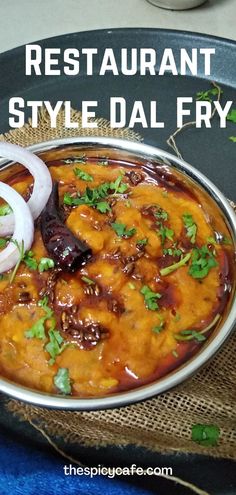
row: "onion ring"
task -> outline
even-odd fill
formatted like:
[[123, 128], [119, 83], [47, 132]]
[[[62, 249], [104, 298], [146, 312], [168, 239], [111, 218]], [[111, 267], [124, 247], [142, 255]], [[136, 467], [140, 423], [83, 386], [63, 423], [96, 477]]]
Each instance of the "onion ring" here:
[[[0, 141], [0, 155], [2, 157], [19, 163], [26, 167], [34, 178], [34, 185], [32, 193], [28, 203], [30, 209], [34, 220], [37, 219], [44, 208], [50, 195], [52, 188], [52, 181], [50, 173], [44, 162], [34, 154], [27, 150], [17, 145]], [[0, 236], [4, 237], [12, 234], [14, 230], [14, 215], [11, 213], [7, 215], [0, 217]]]
[[32, 244], [34, 236], [34, 224], [31, 212], [27, 204], [19, 193], [7, 184], [0, 182], [0, 197], [4, 199], [9, 204], [12, 209], [15, 222], [15, 226], [12, 238], [6, 248], [0, 252], [0, 274], [14, 267], [20, 259], [20, 253], [16, 244], [23, 246], [24, 251], [29, 250]]

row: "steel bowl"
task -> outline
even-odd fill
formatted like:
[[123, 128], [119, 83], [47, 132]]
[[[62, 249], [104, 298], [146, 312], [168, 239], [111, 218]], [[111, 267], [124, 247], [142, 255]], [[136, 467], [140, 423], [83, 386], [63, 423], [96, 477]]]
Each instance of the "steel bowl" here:
[[[76, 410], [101, 410], [107, 408], [113, 408], [137, 402], [157, 395], [177, 386], [195, 373], [212, 358], [222, 346], [231, 333], [236, 323], [236, 296], [234, 279], [234, 286], [225, 316], [206, 342], [193, 357], [173, 371], [158, 380], [135, 389], [107, 396], [95, 398], [81, 398], [52, 395], [27, 388], [1, 377], [0, 382], [0, 391], [17, 399], [41, 406], [52, 408]], [[67, 138], [54, 140], [31, 146], [28, 149], [36, 153], [53, 150], [60, 152], [62, 148], [69, 147], [78, 148], [79, 152], [92, 153], [92, 156], [101, 157], [117, 158], [140, 164], [147, 163], [154, 165], [158, 162], [183, 174], [194, 185], [199, 187], [208, 201], [213, 201], [219, 209], [219, 214], [222, 215], [231, 233], [235, 248], [236, 248], [236, 216], [228, 201], [213, 183], [195, 168], [173, 155], [158, 148], [143, 144], [117, 139], [90, 137], [92, 138], [81, 138]], [[7, 172], [12, 163], [0, 160], [0, 171]]]
[[146, 0], [150, 3], [156, 6], [160, 7], [164, 9], [177, 10], [185, 10], [194, 8], [199, 6], [206, 2], [206, 0]]

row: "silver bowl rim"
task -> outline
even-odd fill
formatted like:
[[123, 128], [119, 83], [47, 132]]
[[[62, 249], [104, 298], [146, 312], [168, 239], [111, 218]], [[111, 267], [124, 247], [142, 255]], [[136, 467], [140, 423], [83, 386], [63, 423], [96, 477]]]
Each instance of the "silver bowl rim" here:
[[[235, 293], [228, 316], [216, 335], [205, 347], [188, 362], [172, 372], [152, 383], [133, 389], [108, 396], [93, 398], [75, 398], [49, 394], [28, 388], [4, 378], [0, 377], [0, 391], [14, 398], [42, 407], [83, 411], [98, 410], [119, 407], [142, 401], [172, 389], [193, 375], [215, 355], [232, 332], [236, 321], [236, 293]], [[54, 148], [77, 145], [81, 147], [103, 147], [110, 149], [124, 151], [138, 157], [155, 160], [161, 159], [169, 161], [172, 166], [192, 179], [206, 191], [213, 198], [220, 208], [229, 226], [236, 247], [236, 216], [227, 199], [213, 183], [204, 175], [195, 168], [183, 160], [157, 147], [142, 143], [122, 139], [101, 137], [70, 137], [50, 140], [26, 147], [27, 149], [35, 153], [47, 151]], [[0, 169], [13, 163], [1, 158], [0, 163]]]

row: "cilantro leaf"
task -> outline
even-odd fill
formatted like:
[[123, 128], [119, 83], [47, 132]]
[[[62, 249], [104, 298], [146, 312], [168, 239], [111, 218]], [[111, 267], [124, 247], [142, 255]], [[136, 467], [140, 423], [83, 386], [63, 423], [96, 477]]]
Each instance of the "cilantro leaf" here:
[[51, 358], [50, 360], [50, 364], [54, 364], [56, 356], [60, 354], [65, 347], [60, 345], [64, 343], [64, 340], [59, 331], [54, 329], [50, 329], [48, 333], [49, 338], [49, 342], [45, 345], [45, 349], [49, 354]]
[[163, 249], [163, 254], [166, 255], [177, 257], [181, 256], [183, 254], [182, 250], [174, 247], [173, 248], [169, 248]]
[[33, 338], [44, 339], [46, 338], [45, 329], [45, 323], [46, 321], [51, 319], [51, 328], [54, 328], [55, 326], [54, 314], [50, 307], [48, 307], [48, 299], [49, 298], [45, 297], [43, 299], [38, 301], [38, 306], [42, 308], [44, 310], [45, 314], [43, 317], [39, 318], [39, 320], [33, 324], [33, 326], [28, 330], [24, 334], [26, 338]]
[[162, 225], [159, 229], [158, 231], [157, 231], [161, 238], [161, 243], [163, 246], [166, 240], [167, 239], [171, 241], [173, 241], [174, 231], [171, 229]]
[[85, 172], [79, 168], [77, 166], [73, 171], [76, 177], [84, 181], [92, 181], [94, 180], [93, 176], [92, 176], [86, 172]]
[[211, 236], [207, 238], [207, 243], [215, 245], [216, 244], [217, 244], [215, 237]]
[[230, 140], [235, 143], [236, 143], [236, 136], [230, 136], [229, 139]]
[[236, 109], [231, 109], [231, 110], [228, 114], [226, 118], [227, 118], [227, 120], [232, 122], [235, 123], [236, 123]]
[[72, 197], [67, 191], [64, 195], [63, 201], [65, 205], [72, 206], [76, 205], [77, 204], [73, 202], [78, 198], [76, 198]]
[[185, 256], [180, 259], [181, 260], [177, 262], [160, 270], [161, 277], [162, 276], [166, 276], [173, 272], [174, 271], [183, 266], [188, 262], [191, 257], [191, 253], [187, 253]]
[[12, 208], [7, 204], [4, 204], [0, 206], [0, 216], [5, 216], [11, 213], [12, 212]]
[[64, 204], [71, 206], [76, 206], [84, 204], [97, 208], [101, 212], [105, 211], [104, 210], [108, 211], [109, 204], [105, 202], [101, 202], [101, 199], [104, 199], [108, 194], [109, 187], [109, 183], [104, 183], [97, 187], [98, 188], [91, 189], [87, 186], [85, 192], [82, 196], [78, 193], [77, 197], [72, 196], [65, 192], [64, 199]]
[[187, 237], [190, 238], [190, 242], [193, 244], [195, 243], [196, 239], [197, 230], [197, 226], [193, 219], [192, 215], [188, 213], [184, 213], [182, 217], [183, 219], [184, 225], [187, 231]]
[[55, 329], [56, 321], [52, 309], [48, 305], [48, 298], [46, 297], [39, 301], [38, 302], [38, 306], [44, 309], [45, 315], [38, 320], [30, 329], [25, 332], [25, 337], [29, 339], [36, 338], [42, 340], [46, 339], [45, 324], [47, 322], [49, 322], [50, 326], [48, 333], [49, 340], [46, 344], [44, 348], [50, 355], [49, 365], [54, 364], [56, 356], [60, 354], [65, 348], [68, 344], [64, 344], [64, 340], [59, 331]]
[[29, 330], [25, 331], [25, 337], [29, 339], [34, 338], [40, 339], [42, 340], [46, 338], [45, 329], [45, 325], [44, 327], [45, 321], [45, 317], [43, 317], [33, 324], [33, 325]]
[[38, 301], [38, 306], [42, 308], [45, 312], [48, 319], [53, 317], [53, 311], [48, 305], [48, 298], [46, 295], [44, 298]]
[[68, 193], [65, 193], [64, 198], [64, 204], [71, 206], [76, 206], [84, 204], [95, 208], [102, 213], [105, 213], [111, 210], [109, 203], [101, 200], [106, 198], [110, 193], [114, 194], [123, 193], [128, 189], [128, 185], [122, 182], [123, 175], [120, 175], [115, 181], [110, 183], [106, 182], [93, 189], [87, 187], [85, 192], [83, 195], [77, 194], [77, 196], [73, 196]]
[[142, 287], [140, 291], [141, 293], [144, 297], [144, 301], [147, 308], [148, 309], [154, 311], [158, 310], [159, 308], [159, 306], [157, 302], [157, 299], [159, 299], [162, 297], [161, 294], [153, 292], [150, 288], [150, 287], [145, 285], [145, 286]]
[[193, 251], [191, 263], [188, 273], [194, 278], [199, 279], [203, 278], [207, 276], [211, 268], [216, 267], [218, 264], [213, 253], [209, 250], [207, 246], [203, 246], [200, 248], [194, 248]]
[[114, 190], [114, 194], [121, 193], [121, 194], [128, 190], [128, 186], [127, 184], [122, 182], [123, 176], [124, 175], [120, 175], [115, 181], [110, 183], [110, 189], [113, 190]]
[[193, 441], [201, 445], [206, 446], [217, 446], [218, 441], [220, 436], [220, 429], [219, 427], [215, 425], [195, 424], [192, 427], [191, 437]]
[[8, 241], [7, 239], [1, 238], [0, 239], [0, 248], [1, 248], [5, 247]]
[[141, 246], [146, 246], [148, 243], [148, 238], [142, 238], [144, 239], [139, 239], [136, 243], [136, 245]]
[[119, 237], [123, 237], [128, 238], [132, 236], [136, 233], [136, 228], [132, 228], [128, 229], [125, 224], [118, 223], [114, 222], [115, 223], [111, 223], [111, 226], [116, 233]]
[[54, 377], [54, 383], [58, 390], [64, 394], [69, 395], [67, 394], [71, 394], [71, 383], [69, 375], [69, 370], [66, 368], [59, 368], [57, 373]]
[[55, 264], [53, 260], [54, 259], [44, 257], [42, 258], [41, 258], [39, 263], [38, 265], [38, 269], [40, 273], [48, 270], [54, 268]]
[[[218, 89], [214, 87], [215, 88], [210, 88], [209, 90], [198, 92], [196, 96], [198, 97], [195, 99], [202, 101], [207, 101], [212, 102], [213, 100], [212, 96], [217, 96], [218, 94]], [[223, 92], [220, 88], [220, 94], [223, 94]]]
[[33, 270], [37, 270], [38, 264], [35, 258], [34, 257], [34, 253], [31, 251], [27, 251], [26, 253], [25, 251], [24, 257], [22, 261], [26, 264], [27, 267]]
[[105, 213], [111, 211], [111, 208], [108, 202], [104, 201], [105, 202], [98, 202], [96, 205], [97, 210], [101, 213]]
[[154, 216], [158, 219], [165, 221], [167, 221], [169, 217], [168, 213], [164, 210], [165, 209], [160, 208], [154, 213]]

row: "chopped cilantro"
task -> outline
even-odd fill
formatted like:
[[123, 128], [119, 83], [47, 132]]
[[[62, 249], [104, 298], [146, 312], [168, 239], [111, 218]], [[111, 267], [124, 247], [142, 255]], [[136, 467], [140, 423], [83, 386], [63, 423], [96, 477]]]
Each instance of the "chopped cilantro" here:
[[175, 339], [181, 341], [187, 341], [194, 340], [197, 342], [202, 342], [206, 340], [206, 338], [203, 334], [198, 331], [194, 330], [184, 330], [174, 335]]
[[216, 267], [218, 264], [213, 253], [209, 250], [207, 246], [203, 246], [200, 248], [194, 248], [193, 250], [191, 264], [188, 273], [194, 278], [199, 279], [203, 278], [207, 276], [211, 268]]
[[128, 185], [127, 184], [122, 182], [123, 176], [124, 175], [120, 175], [114, 182], [111, 182], [109, 186], [111, 190], [114, 190], [114, 194], [121, 193], [121, 194], [127, 191], [128, 187]]
[[[215, 88], [210, 88], [209, 90], [205, 91], [198, 92], [196, 96], [197, 96], [196, 100], [207, 101], [212, 102], [213, 100], [212, 96], [217, 96], [218, 94], [218, 89], [214, 87]], [[224, 93], [223, 92], [220, 88], [220, 94]]]
[[161, 277], [162, 276], [166, 276], [173, 272], [174, 271], [183, 266], [188, 262], [191, 257], [191, 253], [187, 253], [185, 256], [180, 259], [181, 260], [177, 262], [160, 270]]
[[25, 337], [29, 339], [36, 338], [42, 340], [46, 339], [45, 325], [46, 323], [50, 325], [48, 332], [49, 342], [44, 346], [45, 350], [49, 353], [50, 357], [49, 364], [54, 364], [56, 356], [60, 354], [65, 348], [64, 340], [59, 331], [55, 329], [56, 322], [53, 311], [48, 305], [48, 298], [44, 297], [42, 300], [38, 301], [38, 306], [44, 309], [45, 315], [40, 318], [34, 324], [30, 329], [25, 332]]
[[29, 330], [25, 331], [25, 337], [29, 339], [34, 338], [40, 339], [42, 340], [46, 338], [45, 329], [45, 322], [47, 318], [46, 316], [42, 317], [38, 320], [33, 325]]
[[76, 167], [73, 171], [76, 177], [84, 181], [91, 181], [95, 180], [92, 178], [94, 177], [89, 174], [80, 169], [81, 168]]
[[213, 245], [217, 244], [216, 239], [213, 237], [211, 236], [207, 238], [207, 242], [210, 244], [214, 244]]
[[215, 425], [195, 424], [192, 427], [191, 437], [193, 441], [201, 445], [206, 446], [217, 446], [218, 441], [220, 436], [220, 429], [219, 427]]
[[161, 208], [159, 208], [158, 211], [155, 212], [154, 215], [157, 219], [167, 221], [169, 217], [168, 213], [163, 209]]
[[26, 251], [22, 260], [31, 270], [38, 270], [40, 273], [48, 270], [54, 268], [55, 264], [53, 260], [50, 258], [42, 257], [38, 263], [33, 252], [34, 251]]
[[70, 193], [66, 192], [64, 195], [63, 202], [64, 204], [69, 206], [73, 206], [74, 204], [73, 202], [75, 198], [70, 195]]
[[45, 314], [45, 315], [37, 320], [30, 329], [25, 332], [25, 337], [28, 338], [33, 338], [44, 339], [46, 338], [45, 329], [45, 322], [48, 320], [52, 319], [52, 323], [54, 328], [55, 324], [53, 317], [53, 312], [49, 306], [48, 308], [48, 299], [49, 298], [45, 297], [43, 299], [38, 301], [38, 306], [42, 308], [44, 310]]
[[232, 122], [235, 123], [236, 123], [236, 109], [231, 109], [231, 111], [229, 112], [227, 116], [227, 120]]
[[111, 211], [111, 208], [108, 202], [104, 201], [102, 202], [100, 202], [96, 204], [96, 206], [97, 210], [101, 213], [105, 213]]
[[76, 197], [72, 196], [68, 193], [65, 193], [64, 198], [64, 204], [66, 204], [72, 206], [78, 206], [84, 204], [91, 206], [96, 207], [97, 203], [101, 202], [101, 199], [105, 198], [107, 194], [107, 192], [109, 188], [108, 184], [103, 184], [97, 188], [91, 189], [87, 186], [85, 193], [81, 196], [79, 192]]
[[0, 216], [5, 216], [11, 213], [12, 212], [12, 208], [7, 204], [4, 204], [0, 206]]
[[64, 198], [64, 204], [71, 206], [76, 206], [80, 205], [85, 204], [89, 206], [97, 208], [101, 213], [105, 213], [111, 210], [108, 201], [100, 201], [106, 198], [110, 194], [116, 194], [125, 192], [128, 188], [127, 184], [123, 183], [122, 180], [123, 176], [121, 174], [114, 182], [101, 184], [97, 188], [91, 189], [87, 186], [85, 193], [81, 196], [79, 192], [75, 197], [69, 194], [70, 193], [65, 193]]
[[177, 257], [181, 256], [183, 254], [181, 249], [179, 249], [174, 247], [172, 248], [163, 249], [163, 253], [164, 255], [168, 255], [172, 256]]
[[44, 257], [42, 258], [41, 258], [39, 263], [38, 265], [38, 269], [40, 273], [48, 270], [54, 268], [55, 264], [53, 260], [54, 259]]
[[0, 248], [1, 248], [5, 247], [8, 241], [7, 239], [1, 238], [0, 239]]
[[38, 306], [42, 308], [43, 308], [44, 312], [45, 311], [47, 318], [51, 318], [53, 317], [53, 313], [52, 309], [48, 306], [48, 297], [46, 296], [44, 296], [43, 299], [39, 300], [38, 302]]
[[140, 291], [141, 293], [144, 297], [144, 301], [147, 308], [148, 309], [154, 311], [158, 310], [159, 308], [159, 306], [157, 302], [157, 299], [159, 299], [162, 297], [161, 294], [153, 292], [150, 288], [150, 287], [145, 285], [145, 286], [142, 287]]
[[59, 368], [57, 373], [54, 377], [54, 383], [58, 390], [64, 394], [68, 395], [71, 394], [71, 383], [69, 375], [69, 370], [66, 368]]
[[144, 239], [139, 239], [136, 243], [137, 245], [142, 246], [146, 246], [148, 242], [148, 238], [142, 238]]
[[128, 229], [125, 224], [117, 223], [111, 223], [111, 226], [116, 233], [118, 237], [124, 237], [128, 238], [133, 236], [136, 232], [136, 228], [132, 228]]
[[26, 266], [32, 270], [37, 270], [38, 264], [35, 258], [34, 259], [34, 255], [33, 251], [26, 251], [22, 260], [26, 265]]
[[171, 241], [173, 241], [174, 231], [171, 229], [162, 225], [159, 229], [158, 232], [161, 238], [161, 243], [163, 246], [166, 240], [167, 239]]
[[54, 364], [55, 360], [56, 357], [64, 350], [65, 346], [61, 346], [64, 342], [64, 340], [59, 331], [54, 329], [50, 329], [48, 333], [49, 338], [49, 342], [45, 345], [45, 349], [49, 354], [51, 358], [49, 362], [50, 365]]
[[193, 244], [195, 243], [196, 239], [197, 230], [197, 226], [193, 219], [192, 215], [188, 213], [184, 213], [182, 217], [183, 219], [184, 225], [187, 231], [187, 237], [190, 238], [190, 242]]

